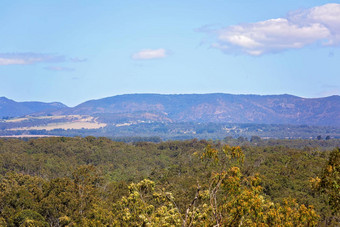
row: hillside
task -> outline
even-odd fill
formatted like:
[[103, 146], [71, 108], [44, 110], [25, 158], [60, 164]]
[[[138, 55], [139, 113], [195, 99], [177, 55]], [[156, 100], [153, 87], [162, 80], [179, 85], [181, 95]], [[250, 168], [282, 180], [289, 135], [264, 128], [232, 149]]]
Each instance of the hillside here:
[[322, 98], [305, 98], [289, 95], [243, 95], [221, 94], [217, 93], [215, 94], [194, 94], [172, 95], [150, 94], [135, 94], [121, 95], [95, 100], [90, 100], [72, 108], [67, 108], [45, 112], [54, 115], [89, 115], [104, 116], [105, 119], [111, 118], [116, 120], [123, 117], [125, 121], [140, 119], [145, 120], [167, 122], [182, 122], [247, 123], [286, 124], [302, 124], [313, 125], [340, 126], [340, 96], [333, 96]]
[[0, 118], [13, 117], [18, 117], [44, 111], [54, 111], [63, 108], [67, 108], [67, 106], [59, 102], [46, 103], [42, 102], [17, 102], [13, 100], [9, 99], [5, 97], [0, 97]]

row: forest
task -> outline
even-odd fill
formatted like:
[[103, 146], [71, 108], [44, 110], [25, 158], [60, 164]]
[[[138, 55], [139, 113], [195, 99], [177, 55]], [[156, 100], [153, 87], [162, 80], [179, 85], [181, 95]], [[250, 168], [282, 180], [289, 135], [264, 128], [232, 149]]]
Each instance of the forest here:
[[265, 140], [255, 136], [250, 139], [228, 137], [222, 140], [200, 140], [144, 142], [117, 142], [105, 137], [54, 137], [23, 140], [17, 139], [0, 139], [0, 226], [338, 226], [340, 222], [340, 139], [316, 140]]

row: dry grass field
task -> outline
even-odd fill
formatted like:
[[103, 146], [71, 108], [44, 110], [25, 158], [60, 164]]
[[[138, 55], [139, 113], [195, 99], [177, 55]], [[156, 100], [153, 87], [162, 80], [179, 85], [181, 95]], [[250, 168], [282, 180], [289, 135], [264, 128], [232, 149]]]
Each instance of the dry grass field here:
[[[43, 120], [41, 119], [49, 120], [52, 122], [51, 123], [40, 125], [28, 127], [18, 127], [7, 129], [8, 130], [13, 130], [11, 131], [20, 130], [48, 130], [46, 131], [57, 129], [65, 129], [63, 130], [72, 129], [96, 129], [107, 126], [105, 125], [107, 124], [97, 122], [95, 118], [90, 116], [72, 115], [67, 115], [63, 116], [53, 116], [33, 117], [29, 117], [13, 119], [5, 121], [9, 123], [14, 122], [21, 122], [31, 120]], [[65, 121], [61, 122], [53, 122], [53, 120], [60, 120], [60, 119]]]

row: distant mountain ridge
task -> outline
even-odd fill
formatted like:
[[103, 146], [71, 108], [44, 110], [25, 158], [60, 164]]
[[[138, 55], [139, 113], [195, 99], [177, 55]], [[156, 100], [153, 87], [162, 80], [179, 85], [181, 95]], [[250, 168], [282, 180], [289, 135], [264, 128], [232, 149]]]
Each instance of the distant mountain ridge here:
[[152, 94], [131, 94], [114, 96], [96, 100], [90, 100], [72, 108], [64, 109], [55, 112], [61, 114], [77, 114], [98, 115], [111, 113], [114, 116], [125, 114], [134, 114], [134, 119], [138, 118], [138, 113], [146, 118], [144, 114], [149, 113], [153, 119], [159, 119], [159, 121], [180, 122], [218, 122], [241, 123], [302, 124], [327, 125], [340, 126], [340, 96], [333, 96], [322, 98], [305, 98], [289, 95], [238, 95], [218, 93], [212, 94], [186, 94], [174, 95]]
[[27, 115], [32, 114], [37, 112], [48, 111], [54, 111], [58, 109], [64, 108], [68, 108], [67, 106], [59, 102], [46, 103], [42, 102], [17, 102], [13, 100], [9, 99], [5, 97], [0, 97], [0, 116], [1, 118], [8, 117], [18, 117]]
[[99, 120], [108, 122], [112, 121], [121, 122], [144, 120], [163, 122], [187, 122], [246, 123], [288, 124], [299, 124], [316, 125], [335, 126], [340, 127], [340, 96], [332, 96], [321, 98], [303, 98], [291, 95], [238, 95], [218, 93], [211, 94], [181, 94], [175, 95], [153, 94], [134, 94], [120, 95], [94, 100], [90, 100], [71, 108], [65, 106], [60, 108], [41, 111], [36, 111], [35, 115], [72, 115], [76, 114], [97, 116]]

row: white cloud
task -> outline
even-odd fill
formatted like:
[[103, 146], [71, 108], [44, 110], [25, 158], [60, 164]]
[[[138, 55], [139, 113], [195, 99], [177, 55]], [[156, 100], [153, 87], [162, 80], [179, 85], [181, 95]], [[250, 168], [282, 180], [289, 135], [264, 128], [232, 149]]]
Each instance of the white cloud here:
[[163, 58], [167, 57], [167, 51], [165, 49], [159, 48], [161, 49], [145, 49], [133, 54], [132, 57], [132, 59], [139, 60], [156, 59]]
[[289, 49], [297, 49], [312, 44], [320, 44], [324, 46], [331, 45], [340, 45], [340, 4], [328, 4], [294, 12], [290, 12], [286, 18], [280, 18], [267, 20], [254, 23], [243, 24], [231, 26], [224, 28], [215, 30], [217, 41], [211, 47], [217, 48], [227, 53], [243, 53], [251, 55], [259, 55], [281, 51]]
[[0, 65], [5, 65], [20, 64], [25, 64], [28, 62], [26, 61], [25, 60], [16, 58], [16, 59], [0, 58]]
[[0, 53], [0, 65], [25, 65], [38, 63], [43, 62], [62, 62], [66, 60], [64, 56], [60, 56], [47, 54], [33, 53]]
[[76, 58], [68, 58], [62, 55], [47, 54], [39, 53], [32, 53], [28, 52], [30, 53], [0, 53], [0, 66], [3, 65], [27, 65], [39, 63], [47, 63], [68, 62], [74, 62], [72, 63], [80, 62], [84, 62], [88, 60], [86, 59], [80, 58], [74, 57]]

